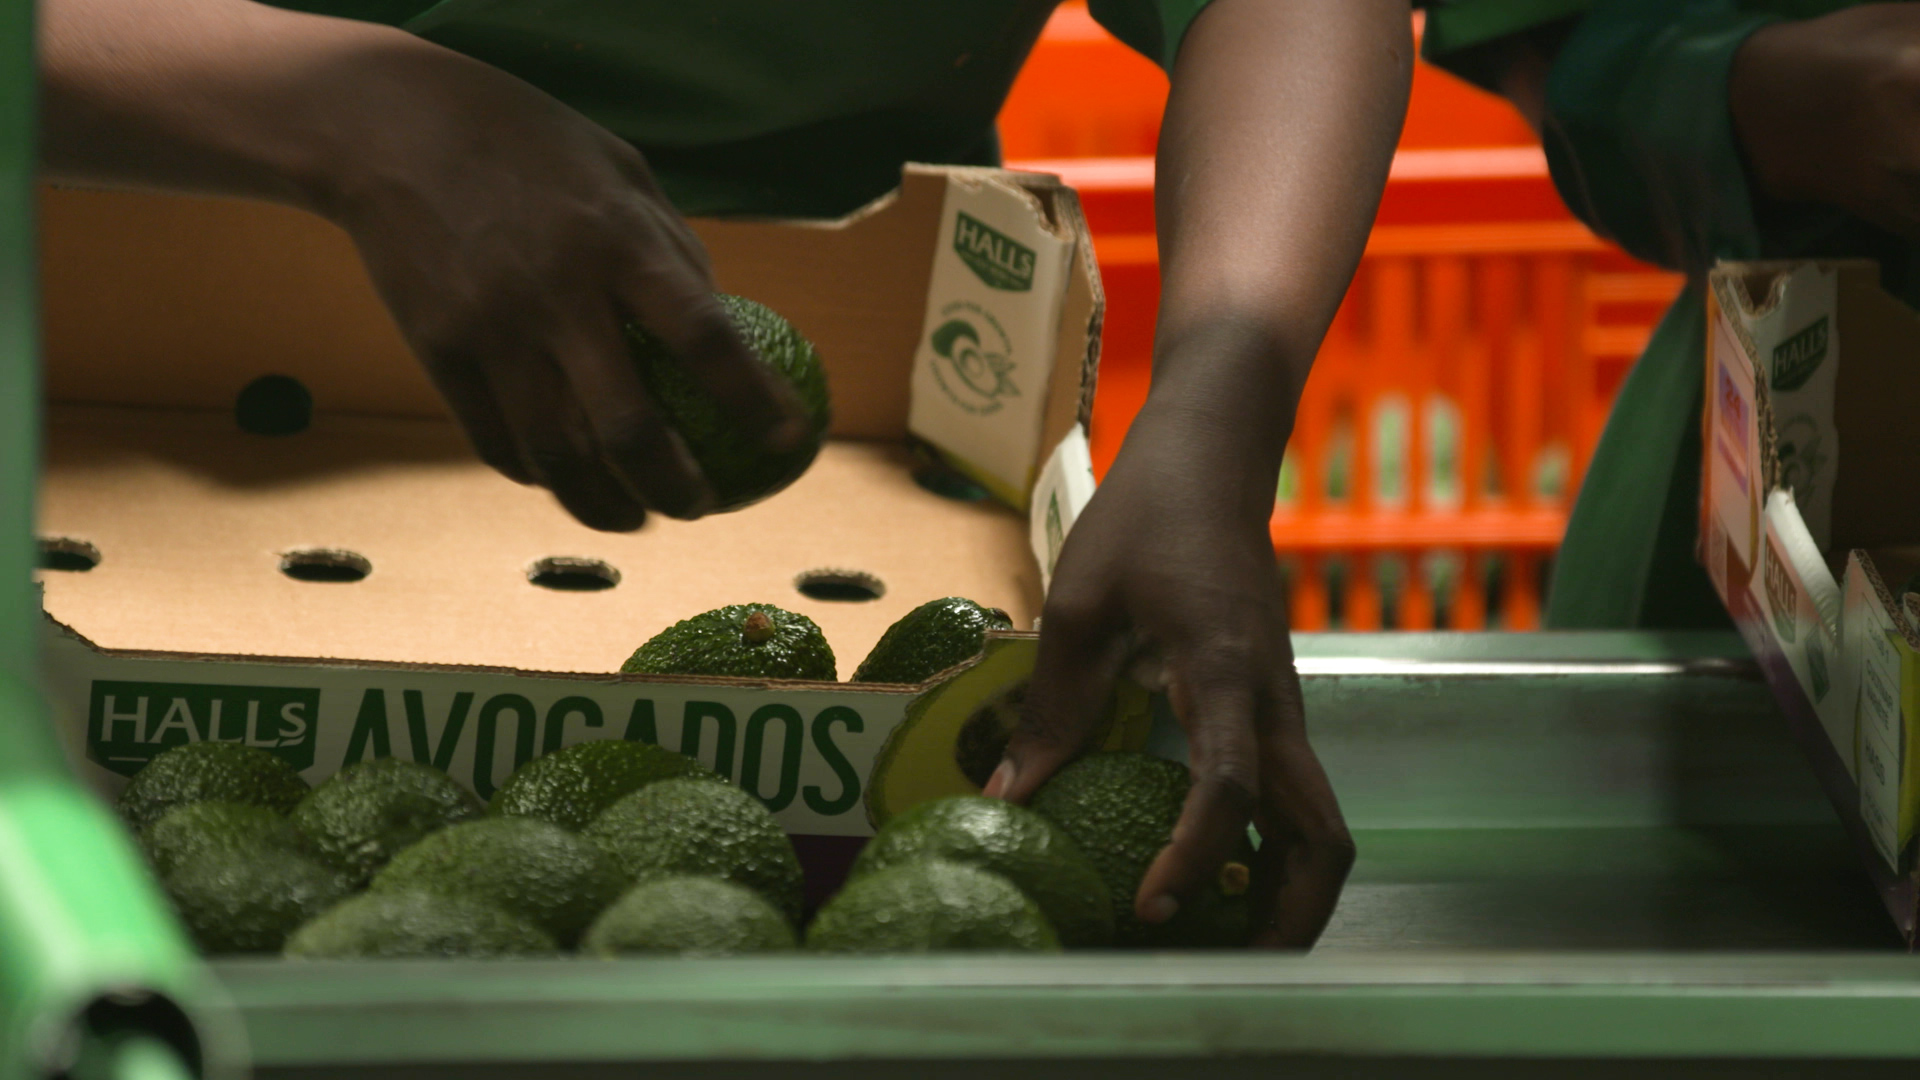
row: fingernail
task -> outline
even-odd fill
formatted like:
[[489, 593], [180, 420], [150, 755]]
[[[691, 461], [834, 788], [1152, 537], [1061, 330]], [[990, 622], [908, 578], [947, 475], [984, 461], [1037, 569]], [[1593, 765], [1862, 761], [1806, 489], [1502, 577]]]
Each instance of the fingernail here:
[[1150, 923], [1163, 923], [1170, 919], [1178, 912], [1179, 903], [1173, 896], [1163, 894], [1148, 901], [1143, 913], [1144, 920]]
[[1017, 771], [1014, 761], [1005, 758], [997, 767], [982, 792], [986, 797], [999, 798], [1013, 784]]

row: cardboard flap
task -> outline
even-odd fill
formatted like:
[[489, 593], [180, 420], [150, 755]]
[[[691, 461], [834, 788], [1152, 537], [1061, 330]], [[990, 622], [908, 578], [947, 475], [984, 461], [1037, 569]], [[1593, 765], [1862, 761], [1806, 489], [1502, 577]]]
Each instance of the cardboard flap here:
[[[46, 187], [41, 192], [41, 286], [48, 394], [53, 402], [228, 410], [242, 386], [264, 373], [291, 375], [312, 390], [318, 412], [443, 418], [447, 412], [376, 293], [347, 234], [323, 219], [285, 207], [241, 200]], [[1084, 241], [1086, 227], [1072, 193], [1046, 175], [908, 166], [898, 190], [838, 221], [696, 220], [691, 223], [713, 257], [718, 287], [760, 300], [782, 313], [818, 346], [830, 377], [836, 437], [899, 439], [905, 434], [911, 362], [919, 336], [940, 213], [951, 173], [979, 172], [1033, 191], [1074, 241]], [[1081, 261], [1072, 273], [1059, 346], [1071, 358], [1060, 393], [1084, 411], [1098, 339], [1098, 279], [1091, 263]]]

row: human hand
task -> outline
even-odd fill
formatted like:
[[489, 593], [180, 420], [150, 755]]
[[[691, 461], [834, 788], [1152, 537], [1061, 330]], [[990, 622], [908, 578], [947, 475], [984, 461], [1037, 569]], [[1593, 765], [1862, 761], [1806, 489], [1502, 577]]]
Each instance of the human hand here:
[[484, 460], [510, 478], [547, 487], [576, 519], [596, 529], [624, 531], [640, 527], [648, 511], [689, 519], [710, 510], [714, 496], [693, 457], [645, 389], [623, 334], [623, 324], [636, 321], [666, 343], [737, 424], [764, 433], [769, 451], [791, 450], [809, 433], [801, 404], [792, 387], [751, 354], [716, 301], [709, 263], [701, 244], [658, 188], [638, 151], [545, 94], [504, 73], [441, 49], [432, 54], [411, 54], [372, 73], [379, 92], [359, 91], [354, 100], [378, 102], [344, 122], [361, 137], [316, 203], [352, 236], [377, 287], [415, 352]]
[[1729, 100], [1736, 132], [1758, 189], [1778, 201], [1825, 203], [1911, 239], [1920, 239], [1920, 10], [1907, 3], [1877, 3], [1848, 8], [1819, 18], [1772, 24], [1753, 33], [1736, 53], [1729, 82]]
[[985, 793], [1021, 803], [1097, 737], [1116, 678], [1129, 669], [1143, 681], [1164, 685], [1188, 740], [1193, 785], [1170, 843], [1150, 866], [1136, 900], [1136, 915], [1147, 923], [1163, 922], [1220, 871], [1253, 820], [1262, 838], [1253, 874], [1255, 945], [1310, 947], [1330, 918], [1356, 852], [1328, 780], [1307, 740], [1300, 688], [1291, 651], [1285, 591], [1268, 534], [1266, 515], [1219, 497], [1218, 466], [1181, 428], [1143, 411], [1112, 470], [1065, 541], [1044, 612], [1038, 659], [1021, 723]]

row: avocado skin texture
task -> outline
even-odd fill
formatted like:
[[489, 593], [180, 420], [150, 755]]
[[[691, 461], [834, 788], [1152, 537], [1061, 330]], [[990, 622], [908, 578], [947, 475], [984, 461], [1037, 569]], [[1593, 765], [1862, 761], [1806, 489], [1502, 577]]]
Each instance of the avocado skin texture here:
[[141, 843], [157, 875], [163, 878], [183, 866], [229, 853], [249, 853], [264, 850], [277, 850], [312, 856], [316, 854], [311, 841], [289, 818], [268, 808], [239, 803], [199, 802], [174, 808], [140, 833]]
[[1114, 917], [1106, 883], [1089, 860], [1058, 826], [1030, 810], [1000, 800], [970, 795], [957, 795], [925, 802], [891, 819], [863, 849], [850, 872], [853, 878], [898, 865], [933, 858], [975, 866], [1006, 878], [1035, 901], [1065, 947], [1100, 947], [1113, 943]]
[[398, 852], [438, 829], [481, 816], [485, 808], [476, 796], [437, 768], [403, 759], [383, 758], [351, 764], [321, 783], [292, 811], [291, 820], [311, 839], [319, 855], [345, 870], [357, 884], [363, 884]]
[[613, 740], [595, 740], [562, 749], [533, 760], [517, 769], [495, 793], [487, 810], [491, 815], [529, 817], [550, 821], [577, 832], [619, 799], [652, 783], [681, 776], [719, 780], [720, 776], [694, 759], [651, 744]]
[[[726, 676], [753, 678], [831, 681], [838, 679], [834, 654], [819, 627], [808, 617], [765, 604], [725, 606], [682, 621], [660, 632], [636, 650], [622, 666], [622, 673], [639, 674]], [[758, 642], [747, 622], [756, 613], [772, 621], [771, 634]]]
[[986, 633], [992, 629], [1012, 629], [1011, 619], [999, 609], [984, 608], [968, 599], [947, 596], [921, 605], [891, 625], [854, 673], [850, 681], [907, 684], [918, 684], [977, 655], [984, 649]]
[[662, 341], [635, 323], [626, 327], [629, 346], [646, 389], [661, 407], [702, 470], [714, 494], [716, 511], [729, 511], [757, 502], [785, 488], [802, 474], [817, 455], [832, 417], [826, 376], [815, 347], [777, 313], [753, 300], [726, 294], [714, 294], [750, 351], [794, 386], [810, 424], [807, 436], [797, 447], [780, 454], [763, 445], [765, 432], [738, 427]]
[[308, 793], [309, 786], [290, 765], [267, 751], [237, 743], [203, 741], [184, 744], [162, 752], [133, 776], [117, 801], [118, 812], [136, 829], [146, 828], [176, 806], [205, 801], [233, 802], [261, 806], [286, 814]]
[[[1157, 926], [1139, 921], [1134, 913], [1135, 898], [1148, 867], [1171, 837], [1192, 781], [1188, 769], [1179, 763], [1136, 752], [1092, 753], [1066, 766], [1035, 793], [1030, 807], [1062, 828], [1080, 847], [1107, 883], [1116, 923], [1116, 943], [1123, 946], [1191, 948], [1242, 945], [1250, 935], [1250, 913], [1246, 894], [1228, 895], [1215, 883], [1185, 901], [1173, 919]], [[1244, 840], [1235, 860], [1251, 868], [1252, 845]]]
[[434, 957], [461, 958], [551, 954], [559, 951], [552, 937], [529, 921], [479, 901], [416, 891], [365, 893], [340, 902], [298, 929], [288, 940], [284, 952], [288, 957], [313, 959]]
[[795, 949], [795, 935], [787, 920], [766, 898], [750, 889], [715, 877], [670, 876], [639, 882], [598, 918], [582, 941], [581, 952], [610, 957], [627, 953], [657, 953], [712, 956]]
[[658, 782], [620, 800], [587, 826], [582, 834], [609, 854], [630, 881], [644, 881], [669, 874], [719, 877], [761, 893], [795, 925], [803, 914], [802, 871], [792, 844], [759, 799], [739, 788], [710, 780], [677, 779]]
[[564, 947], [571, 947], [599, 912], [617, 897], [625, 883], [616, 865], [598, 848], [556, 824], [529, 818], [488, 817], [444, 828], [399, 853], [372, 878], [371, 889], [375, 893], [415, 890], [489, 903], [538, 926]]
[[807, 945], [811, 950], [843, 952], [919, 952], [967, 950], [1051, 952], [1060, 950], [1058, 938], [1035, 902], [1004, 878], [979, 868], [937, 859], [922, 859], [855, 877], [820, 910], [808, 932]]
[[248, 850], [233, 849], [203, 852], [191, 861], [180, 865], [162, 879], [164, 886], [194, 942], [209, 955], [277, 952], [295, 929], [352, 892], [352, 883], [338, 869], [296, 852], [269, 847]]

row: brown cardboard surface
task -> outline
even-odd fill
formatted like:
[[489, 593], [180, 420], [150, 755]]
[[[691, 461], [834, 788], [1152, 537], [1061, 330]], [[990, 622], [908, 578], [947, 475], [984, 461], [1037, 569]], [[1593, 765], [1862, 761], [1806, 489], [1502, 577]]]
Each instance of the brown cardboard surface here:
[[1914, 402], [1920, 402], [1920, 314], [1879, 288], [1879, 272], [1872, 263], [1846, 264], [1841, 273], [1839, 300], [1839, 380], [1836, 388], [1835, 423], [1841, 439], [1840, 467], [1835, 486], [1832, 533], [1835, 548], [1866, 547], [1920, 541], [1920, 500], [1912, 497], [1911, 479], [1920, 476], [1920, 440], [1914, 439], [1912, 421]]
[[[57, 406], [50, 410], [40, 535], [84, 540], [98, 547], [103, 561], [88, 572], [42, 572], [47, 613], [103, 649], [478, 665], [561, 672], [612, 672], [639, 643], [676, 620], [728, 603], [771, 602], [820, 622], [847, 677], [890, 622], [925, 600], [956, 593], [1009, 610], [1017, 627], [1030, 627], [1040, 599], [1023, 517], [993, 505], [955, 502], [930, 494], [912, 482], [898, 444], [835, 441], [795, 486], [756, 507], [691, 523], [655, 519], [634, 535], [596, 533], [572, 522], [543, 491], [511, 484], [471, 457], [458, 431], [446, 421], [333, 415], [296, 437], [268, 438], [241, 433], [223, 413], [94, 406]], [[302, 547], [344, 548], [368, 558], [374, 571], [357, 583], [301, 583], [279, 573], [280, 553]], [[528, 583], [527, 566], [549, 555], [598, 558], [619, 569], [621, 584], [601, 592], [554, 592]], [[870, 603], [820, 603], [795, 591], [795, 575], [822, 568], [863, 570], [885, 583], [885, 596]]]
[[[269, 372], [297, 377], [313, 392], [318, 411], [435, 418], [448, 415], [368, 281], [349, 237], [321, 218], [283, 207], [239, 200], [46, 188], [41, 197], [41, 288], [49, 399], [57, 402], [225, 409], [249, 380]], [[908, 167], [900, 189], [838, 222], [693, 221], [711, 254], [719, 288], [752, 297], [778, 310], [816, 344], [828, 369], [836, 437], [897, 439], [904, 435], [911, 361], [921, 326], [946, 180], [940, 169]], [[1065, 390], [1082, 415], [1090, 403], [1091, 373], [1078, 363], [1097, 352], [1098, 275], [1090, 260], [1076, 263], [1061, 335]], [[1040, 194], [1058, 226], [1086, 238], [1077, 200], [1052, 177], [1031, 173], [1018, 182]]]

